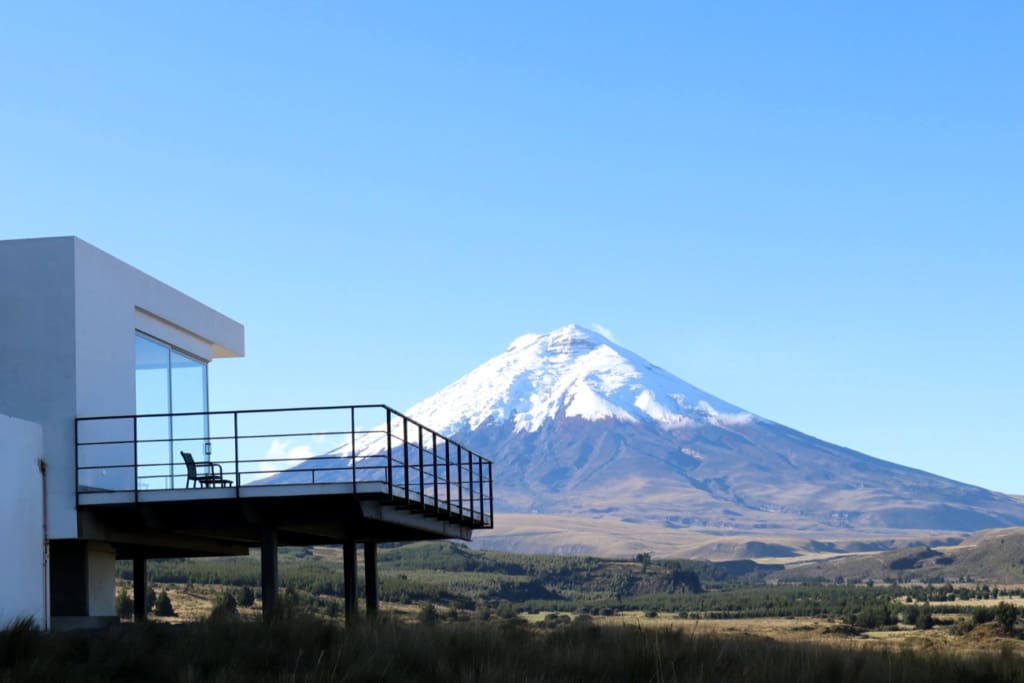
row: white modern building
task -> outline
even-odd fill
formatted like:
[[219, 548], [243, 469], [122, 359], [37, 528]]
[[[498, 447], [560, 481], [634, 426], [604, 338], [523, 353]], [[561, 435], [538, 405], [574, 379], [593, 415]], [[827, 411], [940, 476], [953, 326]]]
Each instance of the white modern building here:
[[[143, 594], [146, 558], [247, 553], [252, 546], [262, 547], [264, 606], [272, 608], [277, 584], [276, 549], [279, 544], [344, 543], [347, 613], [355, 610], [355, 543], [362, 542], [366, 558], [368, 611], [376, 610], [376, 541], [421, 538], [470, 538], [472, 529], [492, 526], [491, 467], [487, 460], [383, 405], [210, 413], [208, 405], [208, 364], [244, 355], [244, 329], [240, 324], [75, 237], [0, 241], [0, 521], [9, 557], [0, 570], [0, 625], [29, 616], [43, 628], [93, 626], [114, 620], [115, 560], [133, 559], [136, 597]], [[320, 444], [320, 456], [300, 463], [280, 453], [311, 452]], [[136, 599], [136, 619], [145, 618], [140, 599]], [[296, 438], [308, 445], [296, 451]]]
[[[207, 411], [206, 367], [213, 359], [243, 356], [244, 332], [242, 325], [74, 237], [0, 241], [0, 414], [15, 418], [0, 422], [0, 441], [4, 473], [0, 498], [7, 507], [5, 537], [16, 546], [15, 554], [34, 559], [17, 566], [18, 575], [0, 580], [0, 591], [11, 592], [0, 599], [0, 621], [19, 614], [32, 614], [45, 626], [49, 617], [114, 616], [114, 548], [98, 534], [83, 533], [84, 521], [76, 508], [75, 419], [84, 416]], [[38, 575], [48, 541], [50, 582], [25, 580], [29, 574]], [[25, 586], [39, 587], [41, 594], [25, 593]]]

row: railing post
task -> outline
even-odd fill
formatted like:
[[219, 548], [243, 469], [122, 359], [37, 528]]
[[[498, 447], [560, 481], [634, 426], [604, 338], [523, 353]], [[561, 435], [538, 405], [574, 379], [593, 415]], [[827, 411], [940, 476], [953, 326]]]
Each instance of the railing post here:
[[457, 444], [457, 481], [458, 497], [459, 517], [463, 516], [463, 491], [462, 468], [462, 449], [461, 445]]
[[[80, 490], [81, 486], [80, 481], [79, 458], [79, 419], [75, 418], [74, 424], [75, 444], [75, 496], [76, 510], [79, 506], [80, 500]], [[44, 615], [44, 620], [47, 615]], [[46, 504], [44, 500], [43, 504]]]
[[[133, 415], [133, 450], [134, 496], [134, 500], [136, 504], [138, 503], [139, 489], [138, 453], [138, 446], [137, 423], [138, 419], [137, 415]], [[77, 430], [77, 421], [76, 423], [76, 432]], [[76, 447], [76, 455], [77, 453], [77, 445]]]
[[475, 496], [473, 474], [473, 459], [474, 453], [470, 450], [469, 453], [468, 472], [469, 478], [468, 486], [469, 492], [469, 504], [470, 520], [474, 520], [474, 500]]
[[432, 441], [433, 445], [432, 450], [432, 461], [433, 489], [434, 507], [435, 515], [439, 514], [440, 493], [438, 483], [438, 464], [437, 441], [437, 433], [432, 431]]
[[403, 484], [405, 492], [405, 501], [408, 506], [410, 499], [409, 468], [409, 453], [408, 430], [408, 420], [403, 414], [402, 418], [403, 430], [403, 476], [404, 474]]
[[445, 465], [446, 503], [446, 510], [449, 516], [451, 515], [451, 486], [450, 463], [450, 441], [445, 437]]
[[480, 511], [481, 523], [483, 522], [484, 512], [484, 491], [483, 468], [483, 458], [478, 455], [478, 484], [480, 491]]
[[493, 518], [493, 463], [489, 461], [487, 466], [488, 474], [488, 509], [490, 521], [490, 528], [493, 528], [494, 519]]
[[350, 409], [350, 433], [352, 449], [351, 453], [352, 467], [352, 472], [353, 494], [356, 494], [357, 477], [356, 462], [355, 426], [355, 408], [353, 405]]
[[234, 452], [235, 474], [236, 484], [235, 488], [236, 492], [236, 498], [240, 498], [240, 491], [242, 484], [242, 475], [240, 470], [239, 449], [238, 418], [238, 411], [233, 411], [233, 432]]
[[424, 468], [423, 445], [423, 429], [422, 425], [417, 425], [418, 429], [418, 451], [419, 473], [419, 493], [421, 510], [425, 508], [425, 483]]
[[386, 467], [387, 485], [389, 497], [393, 497], [393, 474], [392, 451], [392, 436], [391, 413], [390, 408], [386, 408], [386, 435], [387, 441], [386, 448], [387, 460]]

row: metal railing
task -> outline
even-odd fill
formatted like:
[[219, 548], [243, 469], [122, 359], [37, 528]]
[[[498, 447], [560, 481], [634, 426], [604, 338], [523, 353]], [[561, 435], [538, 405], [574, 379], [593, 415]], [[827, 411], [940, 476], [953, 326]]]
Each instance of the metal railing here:
[[[183, 490], [203, 486], [221, 487], [237, 497], [260, 488], [291, 485], [351, 484], [352, 492], [381, 490], [395, 504], [478, 528], [493, 527], [493, 494], [492, 463], [478, 454], [384, 404], [344, 406], [85, 417], [76, 419], [76, 505], [88, 504], [91, 494], [129, 493], [136, 503], [146, 492]], [[211, 483], [190, 477], [181, 450], [190, 453], [203, 473], [217, 467], [224, 481]]]

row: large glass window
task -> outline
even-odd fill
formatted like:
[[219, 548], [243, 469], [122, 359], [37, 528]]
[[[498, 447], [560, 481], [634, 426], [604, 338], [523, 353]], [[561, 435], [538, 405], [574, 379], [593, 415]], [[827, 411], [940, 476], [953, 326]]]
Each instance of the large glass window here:
[[139, 479], [139, 488], [173, 488], [183, 484], [185, 473], [184, 464], [177, 451], [190, 451], [198, 461], [208, 456], [208, 420], [205, 414], [208, 406], [207, 367], [205, 363], [165, 343], [141, 333], [136, 333], [136, 401]]

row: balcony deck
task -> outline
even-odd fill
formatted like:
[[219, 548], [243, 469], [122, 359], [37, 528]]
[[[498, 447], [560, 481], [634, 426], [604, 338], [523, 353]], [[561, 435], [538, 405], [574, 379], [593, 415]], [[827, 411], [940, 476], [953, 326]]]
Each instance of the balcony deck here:
[[[383, 404], [251, 411], [234, 411], [79, 418], [76, 422], [76, 500], [83, 526], [91, 527], [123, 548], [146, 543], [210, 554], [221, 544], [225, 553], [259, 543], [262, 528], [279, 529], [283, 544], [337, 543], [347, 539], [414, 540], [425, 538], [470, 538], [473, 530], [493, 527], [492, 464], [480, 455]], [[206, 486], [190, 478], [181, 451], [193, 453], [203, 472], [215, 466], [227, 482], [224, 486]]]

